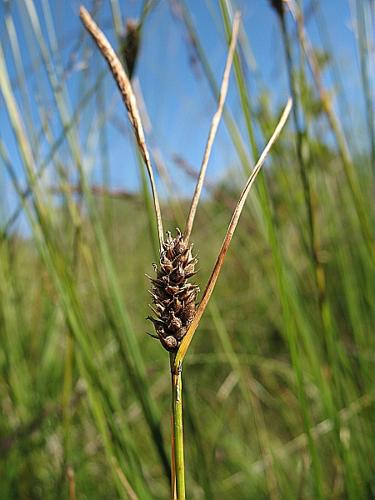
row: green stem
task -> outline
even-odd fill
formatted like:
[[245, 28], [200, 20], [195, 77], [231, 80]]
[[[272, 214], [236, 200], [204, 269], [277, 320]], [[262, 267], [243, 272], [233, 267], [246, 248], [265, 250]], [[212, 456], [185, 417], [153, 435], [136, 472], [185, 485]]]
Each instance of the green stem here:
[[185, 500], [185, 479], [184, 460], [183, 437], [183, 417], [182, 394], [182, 366], [180, 365], [177, 370], [177, 372], [172, 371], [172, 408], [173, 416], [174, 438], [174, 448], [175, 470], [176, 480], [177, 500]]

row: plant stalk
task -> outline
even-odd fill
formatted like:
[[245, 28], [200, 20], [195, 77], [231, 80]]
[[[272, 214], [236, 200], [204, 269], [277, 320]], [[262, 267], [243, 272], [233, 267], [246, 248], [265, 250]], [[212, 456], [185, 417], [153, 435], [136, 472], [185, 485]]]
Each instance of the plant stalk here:
[[172, 481], [172, 499], [177, 498], [177, 500], [185, 500], [185, 476], [184, 459], [183, 436], [183, 414], [182, 391], [182, 364], [178, 365], [177, 369], [173, 369], [173, 364], [171, 364], [172, 384], [172, 411], [173, 429], [172, 444], [174, 447], [173, 453], [174, 463], [173, 471], [174, 469], [177, 497], [175, 495], [174, 481]]

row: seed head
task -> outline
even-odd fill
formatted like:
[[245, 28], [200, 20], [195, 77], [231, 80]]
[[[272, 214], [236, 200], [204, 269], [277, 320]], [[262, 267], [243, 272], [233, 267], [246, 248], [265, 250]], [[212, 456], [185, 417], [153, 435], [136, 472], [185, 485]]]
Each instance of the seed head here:
[[153, 300], [152, 311], [156, 317], [148, 317], [153, 323], [158, 338], [165, 349], [172, 352], [177, 350], [194, 316], [196, 307], [196, 298], [200, 287], [187, 281], [196, 274], [195, 269], [197, 259], [192, 256], [192, 246], [187, 245], [179, 229], [177, 229], [177, 234], [174, 239], [169, 231], [161, 249], [159, 266], [155, 265], [156, 278], [150, 278], [152, 285], [151, 293]]

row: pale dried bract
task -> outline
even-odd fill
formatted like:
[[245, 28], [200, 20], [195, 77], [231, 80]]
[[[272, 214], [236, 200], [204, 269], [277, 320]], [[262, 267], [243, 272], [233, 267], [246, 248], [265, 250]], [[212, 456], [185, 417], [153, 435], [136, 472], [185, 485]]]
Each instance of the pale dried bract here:
[[154, 313], [155, 317], [148, 317], [153, 323], [158, 338], [165, 349], [172, 352], [177, 350], [195, 314], [197, 295], [199, 291], [198, 286], [188, 281], [195, 275], [195, 266], [198, 260], [192, 256], [192, 246], [187, 245], [181, 233], [177, 228], [177, 235], [174, 239], [169, 231], [162, 247], [159, 266], [154, 265], [157, 277], [150, 279], [152, 283], [151, 294], [153, 298], [153, 304], [151, 308]]

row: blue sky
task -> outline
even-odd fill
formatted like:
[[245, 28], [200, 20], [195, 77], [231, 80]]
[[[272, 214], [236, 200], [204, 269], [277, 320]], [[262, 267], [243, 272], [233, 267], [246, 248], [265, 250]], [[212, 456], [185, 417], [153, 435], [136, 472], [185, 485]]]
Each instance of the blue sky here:
[[[199, 62], [192, 62], [193, 51], [190, 45], [182, 22], [174, 15], [167, 0], [159, 0], [145, 22], [135, 82], [140, 87], [152, 128], [148, 135], [149, 144], [161, 153], [168, 170], [185, 195], [194, 188], [188, 178], [177, 169], [173, 161], [173, 155], [181, 155], [197, 169], [201, 159], [211, 118], [215, 110], [215, 102]], [[40, 0], [35, 3], [44, 38], [48, 42], [48, 24], [46, 20], [50, 13], [57, 41], [58, 57], [53, 57], [55, 69], [67, 92], [70, 115], [104, 64], [88, 36], [84, 34], [78, 17], [79, 1]], [[95, 108], [98, 96], [94, 97], [81, 114], [78, 134], [83, 152], [87, 159], [87, 169], [91, 165], [91, 175], [95, 183], [101, 182], [103, 169], [100, 157], [100, 142], [104, 136], [108, 146], [112, 187], [133, 190], [138, 188], [139, 176], [131, 144], [125, 112], [111, 77], [107, 76], [104, 81], [102, 92], [107, 109], [112, 110], [103, 128], [97, 126]], [[41, 124], [38, 106], [50, 126], [52, 143], [61, 133], [62, 128], [44, 69], [40, 65], [39, 51], [30, 29], [25, 0], [0, 3], [1, 42], [21, 114], [27, 120], [27, 108], [17, 83], [16, 70], [12, 56], [9, 21], [13, 20], [21, 51], [32, 118], [28, 132], [30, 136], [40, 130]], [[241, 10], [243, 26], [249, 39], [249, 46], [255, 62], [255, 68], [248, 70], [247, 81], [255, 108], [260, 87], [268, 90], [274, 107], [282, 105], [288, 98], [283, 49], [276, 17], [267, 0], [241, 0], [233, 3]], [[360, 91], [359, 68], [350, 6], [347, 0], [320, 0], [320, 17], [312, 16], [307, 19], [308, 33], [315, 46], [321, 46], [321, 21], [328, 27], [329, 41], [335, 63], [339, 67], [350, 112], [343, 117], [353, 129], [350, 133], [351, 139], [358, 137], [359, 147], [366, 147], [366, 141], [363, 137], [364, 117], [363, 97]], [[218, 0], [191, 0], [186, 2], [217, 82], [220, 81], [226, 55], [226, 46]], [[215, 181], [236, 164], [236, 157], [224, 124], [219, 129], [209, 168], [209, 177]], [[22, 179], [22, 171], [7, 115], [0, 97], [0, 134], [7, 147], [18, 174]], [[110, 1], [103, 1], [95, 18], [114, 44], [115, 40], [111, 15]], [[245, 137], [237, 92], [232, 77], [227, 102]], [[120, 1], [123, 18], [138, 18], [142, 2], [133, 0]], [[67, 147], [64, 143], [55, 157], [71, 171], [75, 171]], [[48, 138], [44, 137], [38, 148], [36, 141], [34, 149], [38, 166], [50, 149]], [[2, 176], [2, 184], [7, 194], [8, 211], [14, 209], [15, 199], [7, 179]], [[46, 181], [53, 184], [56, 161], [48, 166], [50, 176]], [[333, 84], [328, 70], [325, 75], [325, 83], [331, 90]], [[121, 122], [127, 132], [120, 132], [112, 122]], [[68, 74], [59, 70], [59, 56], [62, 68], [69, 68]], [[93, 3], [85, 0], [84, 5], [90, 9]], [[87, 59], [89, 53], [87, 68], [81, 63]], [[289, 18], [289, 25], [293, 34], [293, 24]], [[308, 11], [310, 2], [306, 0], [305, 5]]]

